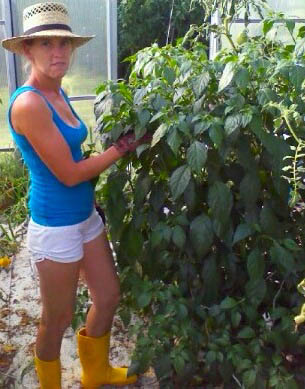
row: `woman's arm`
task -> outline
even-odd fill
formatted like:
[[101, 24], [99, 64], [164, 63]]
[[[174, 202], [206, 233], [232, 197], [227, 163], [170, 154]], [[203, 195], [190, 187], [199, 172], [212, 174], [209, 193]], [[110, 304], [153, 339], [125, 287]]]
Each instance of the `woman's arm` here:
[[105, 170], [122, 157], [123, 153], [117, 148], [112, 146], [104, 152], [100, 154], [78, 162], [74, 162], [70, 149], [62, 135], [53, 122], [51, 112], [42, 98], [34, 92], [29, 91], [21, 95], [16, 99], [11, 112], [12, 123], [15, 130], [25, 136], [28, 140], [41, 159], [57, 178], [61, 182], [68, 186], [72, 186], [95, 177]]

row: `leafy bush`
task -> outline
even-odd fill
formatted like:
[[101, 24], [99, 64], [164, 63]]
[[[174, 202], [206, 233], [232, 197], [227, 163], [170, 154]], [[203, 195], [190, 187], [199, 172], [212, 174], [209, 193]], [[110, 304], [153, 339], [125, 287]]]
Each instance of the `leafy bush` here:
[[168, 38], [168, 43], [172, 43], [178, 38], [184, 36], [191, 24], [199, 24], [203, 19], [203, 9], [201, 5], [197, 5], [191, 8], [191, 0], [177, 0], [173, 2], [172, 0], [120, 0], [118, 3], [118, 48], [119, 78], [125, 77], [128, 70], [128, 62], [123, 62], [125, 58], [130, 56], [139, 50], [154, 43], [158, 43], [161, 46], [165, 45]]
[[[154, 135], [151, 146], [139, 146], [136, 155], [129, 155], [117, 163], [117, 168], [110, 174], [102, 192], [112, 240], [116, 254], [121, 277], [124, 306], [121, 311], [122, 320], [128, 324], [131, 310], [137, 313], [139, 321], [135, 327], [137, 343], [130, 371], [142, 372], [153, 364], [162, 388], [183, 387], [206, 384], [207, 389], [223, 384], [225, 388], [304, 388], [304, 331], [295, 332], [293, 317], [302, 301], [296, 287], [305, 269], [304, 254], [304, 216], [301, 204], [292, 209], [288, 203], [291, 184], [294, 193], [303, 194], [303, 152], [295, 156], [295, 151], [303, 141], [305, 131], [303, 98], [305, 74], [305, 28], [300, 29], [295, 43], [287, 45], [268, 40], [267, 34], [275, 21], [264, 21], [262, 37], [249, 38], [240, 46], [220, 52], [213, 62], [207, 59], [205, 46], [196, 40], [195, 28], [181, 44], [159, 48], [156, 44], [143, 50], [133, 57], [133, 66], [129, 82], [109, 82], [99, 87], [95, 110], [99, 128], [107, 145], [132, 128], [138, 138], [148, 131]], [[287, 157], [292, 157], [298, 178], [288, 170], [294, 166]]]
[[0, 153], [0, 257], [6, 255], [11, 255], [17, 251], [18, 247], [13, 229], [25, 220], [27, 215], [26, 202], [27, 198], [28, 176], [27, 171], [23, 164], [20, 163], [20, 160], [15, 153], [8, 152]]

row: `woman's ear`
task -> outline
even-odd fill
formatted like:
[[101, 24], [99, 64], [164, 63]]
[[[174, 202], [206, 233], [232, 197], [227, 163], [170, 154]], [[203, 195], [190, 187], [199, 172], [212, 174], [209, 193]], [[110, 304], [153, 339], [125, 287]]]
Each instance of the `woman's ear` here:
[[32, 57], [30, 49], [31, 48], [31, 44], [28, 42], [24, 41], [22, 42], [23, 48], [23, 53], [27, 60], [30, 61], [32, 60]]

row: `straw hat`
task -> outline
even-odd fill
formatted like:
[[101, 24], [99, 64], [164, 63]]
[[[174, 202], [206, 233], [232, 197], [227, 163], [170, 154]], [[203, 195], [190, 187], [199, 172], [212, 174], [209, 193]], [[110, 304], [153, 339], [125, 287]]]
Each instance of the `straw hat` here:
[[20, 36], [10, 38], [2, 40], [2, 46], [8, 50], [18, 54], [23, 54], [23, 46], [22, 42], [25, 40], [44, 37], [67, 37], [72, 39], [74, 47], [78, 47], [86, 43], [95, 36], [82, 36], [73, 34], [69, 22], [68, 10], [64, 4], [55, 2], [44, 2], [35, 4], [24, 9], [23, 14], [23, 34]]

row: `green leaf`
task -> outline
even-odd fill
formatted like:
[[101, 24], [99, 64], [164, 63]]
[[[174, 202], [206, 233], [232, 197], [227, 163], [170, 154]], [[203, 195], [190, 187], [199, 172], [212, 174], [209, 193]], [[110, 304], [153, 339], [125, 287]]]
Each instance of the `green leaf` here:
[[230, 297], [227, 297], [221, 302], [220, 307], [222, 309], [230, 309], [234, 308], [237, 304], [236, 300]]
[[177, 225], [173, 228], [172, 233], [172, 239], [174, 243], [178, 248], [182, 250], [184, 247], [186, 240], [186, 235], [184, 230], [181, 226]]
[[163, 241], [168, 242], [170, 241], [172, 232], [170, 227], [168, 226], [163, 222], [159, 222], [155, 227], [152, 232], [151, 238], [150, 240], [153, 248], [157, 246]]
[[158, 128], [153, 135], [153, 138], [151, 143], [151, 147], [155, 146], [166, 133], [168, 129], [168, 125], [166, 123], [162, 123]]
[[199, 98], [208, 85], [208, 84], [210, 80], [210, 76], [208, 72], [204, 72], [194, 79], [193, 83], [193, 87], [196, 97]]
[[291, 251], [299, 251], [303, 249], [293, 240], [291, 239], [284, 239], [283, 241], [283, 245], [286, 246], [284, 247]]
[[[257, 175], [252, 173], [247, 173], [249, 174], [246, 174], [241, 182], [240, 187], [240, 194], [244, 204], [248, 206], [252, 204], [256, 203], [257, 200], [260, 194], [261, 186], [260, 181]], [[248, 189], [251, 188], [251, 190]]]
[[273, 26], [275, 21], [270, 19], [267, 19], [263, 21], [263, 34], [266, 36], [267, 33], [271, 30]]
[[142, 361], [141, 361], [135, 360], [137, 361], [132, 361], [128, 368], [127, 377], [131, 376], [140, 372], [142, 367], [141, 364]]
[[295, 46], [295, 56], [298, 58], [300, 58], [304, 56], [305, 52], [305, 40], [303, 37], [302, 39], [298, 39]]
[[249, 370], [248, 370], [243, 373], [243, 383], [246, 388], [251, 388], [255, 383], [256, 379], [256, 375], [257, 375], [255, 370], [253, 369]]
[[191, 172], [190, 168], [186, 165], [182, 165], [174, 171], [170, 178], [170, 186], [174, 199], [176, 199], [181, 195], [183, 194], [185, 190], [188, 185], [191, 178]]
[[202, 97], [195, 101], [194, 105], [193, 106], [193, 110], [194, 114], [197, 114], [201, 112], [202, 108], [202, 106], [205, 100], [205, 96], [202, 96]]
[[157, 111], [161, 111], [167, 105], [167, 101], [159, 94], [157, 94], [152, 103], [153, 108]]
[[232, 62], [228, 62], [225, 67], [221, 78], [219, 82], [218, 92], [220, 92], [228, 86], [229, 86], [233, 79], [235, 75], [236, 67], [236, 63]]
[[249, 87], [250, 80], [251, 80], [249, 72], [246, 68], [242, 67], [239, 67], [235, 77], [235, 81], [238, 87], [242, 89]]
[[240, 109], [244, 107], [245, 103], [245, 98], [240, 93], [236, 93], [236, 94], [232, 96], [229, 100], [226, 101], [226, 104], [233, 109]]
[[193, 210], [196, 207], [198, 199], [197, 196], [194, 180], [192, 179], [191, 179], [184, 193], [184, 199], [187, 206], [189, 210]]
[[291, 66], [291, 67], [289, 71], [289, 76], [290, 80], [294, 86], [297, 90], [301, 90], [302, 88], [302, 84], [305, 78], [305, 67], [300, 65]]
[[293, 34], [293, 32], [295, 28], [295, 22], [292, 20], [289, 19], [285, 20], [285, 22], [286, 26], [289, 31], [292, 36]]
[[182, 304], [178, 304], [177, 309], [177, 316], [179, 319], [180, 320], [184, 319], [188, 317], [188, 310], [186, 305], [181, 303]]
[[203, 257], [209, 250], [213, 242], [214, 236], [211, 222], [208, 216], [202, 214], [193, 220], [190, 225], [190, 237], [193, 247], [195, 251], [198, 256]]
[[149, 122], [150, 118], [150, 112], [146, 109], [142, 109], [144, 110], [139, 110], [137, 113], [138, 119], [140, 123], [141, 126], [143, 127]]
[[154, 60], [149, 61], [144, 67], [143, 72], [144, 79], [145, 78], [146, 78], [152, 75], [154, 71], [156, 64]]
[[150, 145], [149, 145], [145, 143], [146, 144], [142, 144], [137, 147], [136, 152], [137, 157], [139, 158], [142, 153], [146, 150], [150, 148]]
[[237, 328], [240, 324], [242, 316], [241, 315], [238, 311], [236, 311], [231, 313], [231, 320], [233, 328]]
[[206, 360], [208, 364], [211, 364], [216, 360], [217, 356], [216, 352], [214, 351], [208, 351], [206, 355]]
[[242, 115], [240, 114], [234, 114], [229, 116], [228, 116], [225, 121], [225, 132], [228, 136], [241, 126], [242, 122]]
[[198, 173], [199, 174], [204, 166], [207, 159], [207, 156], [208, 150], [205, 144], [198, 141], [194, 141], [188, 149], [187, 152], [187, 159], [188, 163], [192, 170]]
[[167, 138], [167, 142], [168, 144], [172, 150], [177, 156], [179, 149], [179, 148], [183, 141], [181, 137], [177, 128], [176, 127], [172, 127], [169, 132]]
[[194, 128], [194, 132], [196, 136], [197, 135], [201, 134], [210, 127], [210, 123], [206, 121], [202, 121], [198, 123], [197, 123]]
[[145, 202], [147, 194], [149, 193], [152, 183], [152, 178], [145, 172], [144, 174], [140, 174], [138, 177], [135, 188], [135, 195], [134, 200], [136, 205], [140, 207], [144, 206], [143, 205], [143, 202]]
[[151, 118], [150, 123], [152, 123], [157, 120], [164, 116], [165, 114], [165, 112], [159, 112], [157, 113]]
[[135, 229], [133, 223], [129, 223], [131, 224], [126, 225], [123, 232], [121, 239], [120, 246], [120, 250], [123, 250], [124, 254], [126, 253], [127, 256], [133, 260], [136, 260], [142, 252], [143, 246], [143, 238], [141, 233]]
[[271, 247], [270, 253], [272, 261], [276, 264], [278, 263], [279, 264], [284, 267], [285, 270], [290, 273], [291, 272], [295, 272], [296, 268], [295, 262], [293, 257], [290, 252], [281, 246], [275, 241], [274, 242], [272, 249]]
[[251, 252], [248, 257], [247, 262], [247, 268], [250, 279], [256, 280], [258, 279], [262, 279], [264, 275], [265, 267], [265, 262], [263, 257], [262, 254], [258, 248], [254, 248]]
[[142, 293], [137, 297], [137, 303], [139, 308], [142, 309], [149, 305], [151, 301], [152, 297], [152, 292], [148, 291], [146, 291]]
[[204, 291], [203, 290], [204, 302], [209, 306], [215, 304], [218, 300], [218, 296], [220, 292], [221, 288], [221, 284], [222, 280], [219, 271], [219, 269], [215, 255], [212, 255], [204, 259], [204, 265], [202, 271], [202, 275]]
[[303, 26], [299, 28], [297, 36], [299, 38], [304, 38], [305, 36], [305, 26]]
[[257, 98], [260, 105], [264, 105], [270, 102], [278, 102], [279, 100], [279, 96], [271, 89], [266, 87], [261, 89], [260, 89], [257, 94]]
[[303, 335], [301, 335], [298, 339], [297, 345], [298, 343], [298, 345], [304, 347], [305, 345], [305, 334]]
[[209, 135], [214, 144], [216, 148], [220, 148], [223, 142], [224, 138], [224, 132], [222, 127], [218, 125], [212, 125], [209, 130]]
[[227, 185], [219, 181], [217, 181], [210, 187], [208, 195], [208, 203], [212, 211], [213, 220], [214, 219], [221, 223], [226, 223], [229, 218], [232, 209], [233, 203], [233, 197], [231, 192]]
[[253, 231], [253, 228], [249, 225], [245, 223], [239, 224], [235, 232], [233, 240], [233, 245], [242, 240], [246, 238], [251, 235], [252, 235]]
[[266, 282], [262, 279], [252, 279], [245, 285], [246, 294], [252, 305], [255, 307], [259, 305], [265, 297], [267, 288], [266, 287]]
[[271, 207], [266, 203], [264, 203], [264, 205], [260, 214], [260, 222], [262, 229], [263, 232], [274, 237], [280, 237], [281, 235], [282, 227], [275, 214]]
[[180, 355], [176, 355], [173, 361], [173, 364], [176, 371], [178, 375], [181, 375], [183, 372], [185, 368], [185, 363], [184, 359]]
[[112, 234], [117, 238], [119, 238], [124, 225], [123, 220], [127, 212], [127, 201], [125, 197], [123, 189], [126, 183], [127, 177], [125, 173], [120, 172], [110, 173], [107, 179], [107, 191], [105, 195], [106, 199], [107, 218], [112, 229]]
[[[154, 369], [156, 373], [157, 377], [167, 376], [168, 372], [172, 370], [172, 363], [169, 354], [160, 354], [158, 360], [157, 358], [154, 364]], [[139, 372], [134, 372], [137, 373]]]
[[134, 101], [133, 101], [135, 105], [139, 105], [142, 104], [143, 100], [143, 99], [147, 93], [147, 89], [145, 88], [140, 88], [138, 89], [137, 89], [134, 95]]
[[156, 213], [161, 209], [164, 204], [164, 203], [166, 196], [163, 185], [160, 183], [153, 185], [149, 200], [151, 205]]
[[164, 71], [164, 77], [171, 86], [174, 82], [176, 78], [176, 75], [173, 69], [168, 67], [169, 66], [165, 66]]
[[239, 113], [228, 116], [225, 121], [225, 131], [228, 136], [240, 127], [244, 128], [251, 122], [252, 118], [252, 114], [249, 112], [245, 112], [243, 113]]
[[244, 112], [242, 113], [241, 124], [242, 128], [246, 128], [246, 127], [252, 120], [252, 113], [250, 112]]
[[250, 339], [255, 337], [256, 335], [254, 330], [250, 327], [245, 327], [238, 333], [237, 337], [241, 339]]

